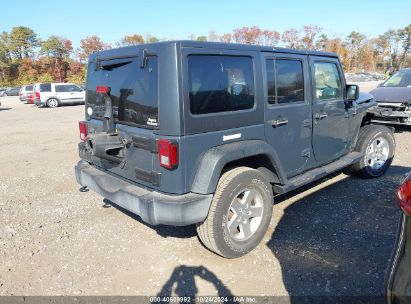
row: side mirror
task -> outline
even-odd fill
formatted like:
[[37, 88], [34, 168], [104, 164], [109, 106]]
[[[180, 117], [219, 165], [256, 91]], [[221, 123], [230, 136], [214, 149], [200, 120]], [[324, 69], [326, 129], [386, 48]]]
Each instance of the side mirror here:
[[359, 87], [360, 86], [351, 84], [346, 86], [346, 99], [349, 101], [354, 101], [358, 99], [359, 97]]

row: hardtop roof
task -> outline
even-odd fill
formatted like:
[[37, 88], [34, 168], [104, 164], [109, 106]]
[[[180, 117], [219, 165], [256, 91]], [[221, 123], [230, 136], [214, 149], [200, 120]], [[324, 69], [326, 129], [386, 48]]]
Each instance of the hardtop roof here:
[[94, 59], [96, 57], [107, 57], [122, 54], [133, 53], [133, 50], [140, 50], [145, 47], [167, 45], [175, 44], [178, 47], [184, 48], [189, 47], [193, 48], [216, 49], [236, 50], [253, 51], [267, 52], [286, 53], [304, 55], [311, 55], [331, 57], [338, 58], [337, 54], [330, 52], [318, 51], [310, 50], [292, 49], [288, 48], [264, 46], [260, 45], [239, 44], [218, 42], [209, 42], [185, 40], [177, 40], [173, 41], [167, 41], [151, 43], [106, 50], [95, 53], [90, 55], [90, 59]]

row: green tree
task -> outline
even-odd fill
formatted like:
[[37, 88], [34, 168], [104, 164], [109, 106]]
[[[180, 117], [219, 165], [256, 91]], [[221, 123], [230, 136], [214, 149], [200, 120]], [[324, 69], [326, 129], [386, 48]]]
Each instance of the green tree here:
[[146, 40], [147, 43], [153, 43], [161, 41], [157, 38], [157, 37], [149, 35], [147, 35], [145, 40]]
[[401, 68], [404, 63], [406, 59], [407, 55], [411, 53], [411, 24], [410, 24], [398, 33], [401, 39], [402, 45], [402, 49], [403, 49], [401, 58], [399, 64], [399, 68]]
[[390, 57], [390, 61], [389, 65], [393, 66], [397, 66], [398, 64], [398, 54], [400, 46], [401, 38], [401, 30], [388, 29], [390, 30], [386, 31], [383, 35], [380, 35], [380, 39], [385, 40], [385, 43], [387, 47], [388, 54]]
[[48, 57], [52, 58], [52, 63], [50, 63], [49, 73], [53, 76], [54, 80], [58, 82], [62, 82], [66, 79], [68, 67], [67, 59], [72, 52], [72, 42], [66, 38], [54, 36], [50, 36], [46, 41], [42, 42], [40, 53], [44, 54]]
[[7, 32], [2, 32], [0, 35], [0, 84], [1, 86], [5, 85], [8, 81], [9, 76], [10, 72], [11, 58], [11, 54], [9, 48], [9, 36]]
[[10, 33], [9, 40], [9, 48], [11, 52], [16, 58], [21, 60], [25, 57], [30, 57], [33, 53], [34, 49], [39, 46], [40, 46], [40, 42], [38, 38], [36, 33], [31, 29], [23, 26], [13, 27]]
[[205, 36], [198, 36], [196, 40], [199, 41], [207, 41], [207, 37]]
[[350, 71], [359, 69], [360, 65], [360, 58], [359, 54], [360, 50], [364, 44], [366, 37], [366, 36], [358, 32], [354, 31], [353, 31], [347, 36], [346, 40], [347, 48], [349, 49], [350, 53]]
[[72, 46], [72, 42], [66, 38], [54, 36], [50, 36], [47, 40], [42, 42], [41, 47], [40, 53], [45, 54], [50, 57], [54, 57], [62, 59], [69, 57], [73, 50]]
[[321, 34], [318, 38], [318, 39], [315, 44], [316, 44], [316, 49], [326, 51], [330, 42], [330, 40], [326, 34]]

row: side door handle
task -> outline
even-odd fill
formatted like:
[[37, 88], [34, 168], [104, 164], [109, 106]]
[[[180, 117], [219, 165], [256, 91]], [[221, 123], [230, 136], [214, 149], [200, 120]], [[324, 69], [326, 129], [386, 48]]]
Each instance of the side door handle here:
[[277, 127], [288, 124], [288, 119], [286, 118], [278, 118], [280, 119], [272, 120], [270, 122], [273, 127]]
[[328, 115], [327, 113], [323, 112], [318, 112], [314, 114], [314, 118], [317, 120], [321, 120], [327, 117]]

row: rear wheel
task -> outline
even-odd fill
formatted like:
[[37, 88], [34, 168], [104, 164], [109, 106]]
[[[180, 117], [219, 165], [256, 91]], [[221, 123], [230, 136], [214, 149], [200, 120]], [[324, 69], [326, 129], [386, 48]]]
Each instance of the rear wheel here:
[[244, 255], [252, 250], [258, 245], [265, 234], [271, 219], [272, 212], [273, 198], [271, 185], [259, 171], [245, 167], [238, 167], [223, 174], [219, 181], [207, 218], [204, 222], [197, 225], [197, 229], [198, 235], [203, 244], [212, 251], [224, 257], [231, 258], [235, 258]]
[[54, 108], [59, 106], [59, 101], [55, 98], [51, 98], [47, 100], [47, 106], [51, 108]]
[[361, 128], [358, 137], [356, 148], [355, 150], [364, 154], [364, 157], [357, 163], [350, 167], [350, 171], [367, 178], [371, 178], [378, 177], [384, 174], [389, 167], [393, 159], [395, 151], [395, 141], [394, 136], [391, 130], [384, 126], [374, 125], [368, 125]]

